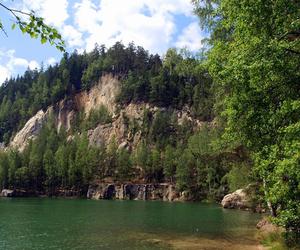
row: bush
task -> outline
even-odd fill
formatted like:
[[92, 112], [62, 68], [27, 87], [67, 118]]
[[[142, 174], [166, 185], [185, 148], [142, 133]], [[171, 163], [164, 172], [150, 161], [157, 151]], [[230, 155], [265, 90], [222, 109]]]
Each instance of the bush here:
[[105, 124], [110, 123], [112, 122], [112, 118], [111, 115], [107, 109], [104, 105], [101, 105], [100, 107], [96, 109], [92, 109], [89, 114], [87, 119], [83, 122], [83, 126], [81, 127], [86, 130], [94, 128], [99, 124]]
[[230, 191], [232, 192], [238, 189], [246, 187], [250, 182], [250, 177], [249, 179], [250, 171], [251, 171], [250, 166], [245, 163], [240, 163], [242, 164], [235, 163], [232, 167], [230, 171], [226, 174], [226, 176]]

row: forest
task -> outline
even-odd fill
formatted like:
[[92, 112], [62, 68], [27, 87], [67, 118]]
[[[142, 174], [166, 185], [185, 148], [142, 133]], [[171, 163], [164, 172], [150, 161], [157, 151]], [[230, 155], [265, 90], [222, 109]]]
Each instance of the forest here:
[[[52, 192], [61, 189], [86, 190], [91, 182], [109, 177], [124, 181], [163, 182], [165, 181], [175, 183], [180, 191], [189, 191], [195, 199], [221, 199], [227, 190], [246, 185], [245, 178], [240, 178], [241, 171], [237, 171], [237, 164], [251, 165], [243, 146], [219, 147], [217, 141], [223, 128], [206, 125], [201, 131], [195, 132], [193, 121], [186, 120], [180, 125], [176, 117], [176, 111], [187, 107], [195, 119], [208, 123], [214, 119], [214, 104], [213, 82], [203, 64], [203, 58], [193, 55], [186, 50], [169, 49], [163, 58], [157, 55], [151, 55], [141, 47], [130, 43], [127, 47], [118, 41], [113, 47], [107, 49], [103, 46], [96, 46], [92, 52], [79, 54], [75, 51], [72, 55], [65, 54], [60, 63], [54, 66], [34, 71], [27, 70], [24, 75], [5, 82], [1, 89], [2, 103], [0, 107], [1, 119], [2, 139], [6, 145], [28, 119], [40, 109], [44, 109], [62, 99], [68, 99], [80, 91], [88, 91], [102, 75], [112, 74], [122, 82], [121, 90], [116, 100], [121, 109], [130, 103], [147, 103], [162, 108], [154, 115], [145, 108], [142, 124], [124, 117], [127, 126], [134, 134], [141, 130], [142, 140], [134, 150], [118, 149], [117, 141], [113, 141], [103, 148], [92, 147], [88, 142], [87, 131], [94, 128], [99, 124], [108, 124], [112, 122], [112, 118], [105, 105], [91, 111], [87, 118], [79, 111], [70, 131], [57, 131], [53, 119], [48, 121], [36, 140], [32, 141], [22, 153], [14, 150], [1, 154], [0, 159], [2, 168], [1, 181], [3, 187]], [[76, 136], [71, 142], [67, 140], [70, 133]]]
[[[110, 123], [112, 118], [104, 106], [85, 119], [80, 119], [73, 129], [75, 136], [70, 142], [64, 129], [58, 132], [50, 119], [36, 140], [31, 142], [23, 152], [12, 150], [0, 153], [0, 179], [2, 187], [19, 188], [53, 191], [58, 188], [86, 189], [91, 182], [108, 177], [123, 181], [142, 179], [147, 182], [174, 182], [179, 190], [187, 190], [198, 199], [219, 199], [227, 192], [251, 185], [255, 187], [255, 198], [269, 208], [274, 223], [286, 228], [292, 240], [299, 241], [300, 229], [300, 87], [300, 39], [299, 2], [287, 0], [273, 1], [237, 1], [221, 0], [205, 1], [193, 0], [195, 14], [199, 17], [201, 27], [210, 32], [205, 53], [197, 56], [185, 50], [170, 49], [162, 56], [150, 54], [147, 50], [132, 43], [126, 46], [118, 42], [110, 48], [96, 45], [94, 50], [88, 53], [65, 53], [59, 64], [38, 70], [27, 70], [24, 75], [9, 79], [0, 87], [0, 141], [7, 145], [13, 136], [37, 111], [83, 90], [89, 90], [101, 76], [109, 73], [119, 78], [122, 83], [121, 92], [117, 100], [120, 107], [133, 103], [149, 103], [164, 109], [150, 119], [146, 109], [142, 127], [143, 139], [135, 150], [119, 149], [116, 141], [111, 141], [107, 147], [97, 148], [89, 145], [86, 132], [100, 123]], [[196, 132], [189, 122], [179, 125], [173, 117], [174, 110], [179, 110], [187, 106], [193, 117], [207, 123], [214, 121], [216, 126], [205, 126]]]
[[80, 91], [89, 89], [96, 84], [100, 76], [110, 73], [123, 80], [122, 90], [118, 100], [120, 104], [127, 104], [131, 102], [147, 102], [162, 107], [182, 108], [185, 104], [192, 107], [194, 115], [201, 119], [207, 120], [212, 118], [212, 99], [211, 88], [212, 82], [206, 70], [199, 64], [199, 60], [184, 50], [179, 53], [174, 49], [168, 50], [164, 59], [164, 65], [159, 55], [153, 55], [141, 47], [132, 43], [125, 47], [120, 41], [107, 50], [104, 46], [96, 46], [92, 52], [79, 54], [75, 50], [71, 55], [65, 53], [59, 64], [38, 70], [28, 70], [21, 76], [7, 80], [0, 88], [0, 140], [7, 144], [13, 133], [23, 127], [27, 120], [39, 110], [44, 109], [62, 99], [67, 98]]

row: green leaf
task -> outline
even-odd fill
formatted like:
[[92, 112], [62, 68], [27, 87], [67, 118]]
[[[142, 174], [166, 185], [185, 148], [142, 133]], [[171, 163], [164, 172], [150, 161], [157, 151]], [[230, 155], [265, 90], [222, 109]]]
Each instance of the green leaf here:
[[12, 30], [14, 30], [16, 26], [16, 23], [13, 23], [11, 27]]
[[44, 37], [41, 38], [41, 43], [44, 44], [47, 42], [47, 39]]
[[20, 28], [23, 34], [26, 33], [26, 28], [22, 26], [20, 26]]

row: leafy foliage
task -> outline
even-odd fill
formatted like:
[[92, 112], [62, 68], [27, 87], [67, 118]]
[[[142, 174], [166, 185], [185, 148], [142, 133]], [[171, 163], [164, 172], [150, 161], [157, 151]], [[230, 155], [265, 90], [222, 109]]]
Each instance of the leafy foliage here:
[[86, 136], [76, 137], [71, 141], [67, 141], [66, 134], [62, 129], [58, 134], [51, 119], [43, 128], [40, 134], [34, 142], [29, 144], [22, 153], [15, 151], [10, 151], [7, 153], [1, 153], [0, 159], [0, 176], [2, 188], [23, 188], [31, 190], [41, 191], [45, 189], [51, 194], [55, 194], [56, 188], [72, 188], [76, 189], [83, 188], [91, 181], [92, 175], [101, 160], [98, 153], [99, 149], [88, 146], [88, 141]]
[[89, 113], [87, 118], [82, 120], [81, 128], [84, 130], [88, 130], [89, 129], [94, 128], [99, 124], [105, 124], [110, 123], [112, 122], [112, 118], [109, 112], [106, 107], [107, 106], [101, 105], [96, 109], [92, 109]]
[[230, 191], [233, 192], [237, 190], [238, 189], [244, 188], [248, 187], [246, 186], [251, 183], [250, 175], [251, 168], [249, 168], [249, 164], [240, 164], [236, 165], [233, 165], [231, 169], [226, 175]]
[[[66, 51], [65, 50], [65, 44], [61, 36], [56, 29], [44, 23], [44, 19], [36, 15], [34, 11], [32, 11], [29, 13], [19, 10], [13, 9], [7, 6], [0, 2], [0, 6], [11, 13], [14, 19], [11, 28], [14, 29], [17, 27], [23, 32], [21, 33], [28, 33], [31, 37], [36, 39], [39, 38], [42, 44], [46, 43], [48, 41], [51, 45], [55, 45], [56, 48], [62, 52]], [[6, 34], [5, 29], [0, 19], [0, 29]]]
[[209, 41], [211, 48], [208, 54], [208, 63], [209, 71], [216, 85], [217, 105], [225, 121], [226, 132], [224, 137], [231, 141], [238, 141], [247, 146], [250, 151], [255, 164], [254, 170], [265, 192], [265, 200], [270, 204], [271, 212], [276, 217], [275, 221], [289, 229], [299, 234], [299, 203], [300, 185], [298, 156], [299, 152], [298, 142], [300, 138], [299, 129], [299, 102], [300, 98], [299, 86], [300, 76], [299, 71], [300, 59], [299, 55], [300, 47], [299, 30], [300, 26], [299, 17], [299, 2], [286, 0], [246, 1], [224, 0], [208, 1], [194, 0], [195, 12], [199, 15], [202, 25], [211, 30], [211, 37]]

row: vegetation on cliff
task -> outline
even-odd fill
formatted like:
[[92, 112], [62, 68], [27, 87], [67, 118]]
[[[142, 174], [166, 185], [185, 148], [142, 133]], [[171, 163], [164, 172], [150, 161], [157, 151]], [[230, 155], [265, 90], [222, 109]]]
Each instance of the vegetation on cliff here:
[[62, 99], [82, 90], [89, 90], [103, 74], [111, 73], [123, 80], [122, 89], [119, 99], [119, 103], [126, 104], [130, 102], [146, 102], [163, 107], [183, 108], [184, 104], [190, 106], [195, 116], [205, 120], [212, 118], [212, 105], [213, 101], [211, 91], [212, 82], [208, 74], [201, 66], [198, 59], [184, 52], [179, 53], [174, 49], [170, 49], [163, 60], [157, 55], [150, 54], [141, 47], [130, 44], [126, 47], [119, 42], [107, 50], [104, 46], [96, 46], [92, 52], [79, 54], [76, 51], [70, 55], [65, 53], [59, 64], [38, 70], [27, 70], [24, 75], [9, 79], [0, 88], [0, 140], [7, 144], [13, 133], [21, 129], [25, 122], [39, 110], [44, 109]]

